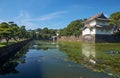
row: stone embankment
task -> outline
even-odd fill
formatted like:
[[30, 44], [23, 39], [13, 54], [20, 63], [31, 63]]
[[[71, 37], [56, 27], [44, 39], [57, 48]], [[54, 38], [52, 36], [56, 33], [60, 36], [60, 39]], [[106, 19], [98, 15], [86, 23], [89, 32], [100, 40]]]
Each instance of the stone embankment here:
[[85, 35], [87, 36], [83, 36], [82, 40], [84, 41], [82, 42], [87, 42], [100, 43], [116, 43], [120, 42], [120, 35]]
[[65, 37], [67, 36], [63, 36], [57, 39], [59, 41], [75, 41], [84, 42], [97, 43], [120, 43], [120, 35], [87, 35], [83, 36], [78, 36], [80, 37], [71, 36]]
[[56, 39], [59, 41], [80, 41], [78, 42], [82, 41], [82, 36], [74, 37], [76, 36], [63, 36], [59, 38]]
[[24, 41], [23, 41], [13, 44], [2, 47], [0, 47], [0, 65], [4, 63], [3, 62], [7, 60], [9, 57], [10, 56], [16, 53], [17, 52], [29, 42], [32, 40], [26, 40]]

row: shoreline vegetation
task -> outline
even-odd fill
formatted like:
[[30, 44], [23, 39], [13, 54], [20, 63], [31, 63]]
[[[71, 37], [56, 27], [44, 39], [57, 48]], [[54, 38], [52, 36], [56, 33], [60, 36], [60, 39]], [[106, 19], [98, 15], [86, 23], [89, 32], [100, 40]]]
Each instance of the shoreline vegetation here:
[[23, 40], [18, 40], [16, 41], [12, 40], [8, 42], [8, 43], [4, 41], [0, 43], [0, 47], [4, 47], [5, 46], [14, 44], [20, 42], [27, 40], [25, 39]]
[[93, 70], [98, 72], [102, 72], [113, 75], [113, 76], [118, 78], [119, 76], [120, 78], [120, 68], [119, 70], [120, 64], [119, 66], [120, 62], [119, 60], [115, 60], [118, 59], [120, 59], [120, 48], [119, 50], [120, 43], [95, 43], [97, 44], [85, 43], [72, 42], [66, 41], [68, 42], [64, 41], [62, 41], [58, 43], [60, 45], [59, 49], [68, 55], [69, 57], [73, 62], [82, 64], [88, 68], [92, 69]]

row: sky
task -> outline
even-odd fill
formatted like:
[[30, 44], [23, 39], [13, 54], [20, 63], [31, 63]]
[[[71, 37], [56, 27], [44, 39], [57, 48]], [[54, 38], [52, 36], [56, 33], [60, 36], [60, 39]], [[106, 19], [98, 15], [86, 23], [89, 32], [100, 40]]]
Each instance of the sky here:
[[46, 27], [50, 29], [61, 29], [68, 26], [67, 25], [71, 22], [75, 20], [81, 19], [88, 18], [95, 15], [103, 12], [107, 18], [108, 17], [112, 14], [112, 13], [120, 11], [120, 0], [0, 0], [0, 23], [2, 22], [6, 22], [13, 21], [19, 25], [20, 26], [25, 25], [26, 27], [26, 29], [33, 29], [42, 28]]

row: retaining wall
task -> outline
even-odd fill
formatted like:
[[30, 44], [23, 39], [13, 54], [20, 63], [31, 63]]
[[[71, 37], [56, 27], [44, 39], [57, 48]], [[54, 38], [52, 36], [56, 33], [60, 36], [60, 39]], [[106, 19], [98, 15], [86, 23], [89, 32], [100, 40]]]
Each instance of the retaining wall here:
[[88, 42], [92, 43], [90, 42], [95, 43], [116, 43], [120, 42], [120, 35], [92, 35], [88, 34], [88, 35], [76, 37], [74, 36], [68, 36], [70, 37], [62, 36], [63, 37], [56, 39], [59, 41], [76, 41], [84, 42]]
[[9, 57], [10, 56], [16, 53], [17, 52], [29, 42], [32, 40], [26, 40], [24, 41], [23, 41], [13, 44], [2, 47], [0, 47], [0, 65], [4, 64], [2, 63], [5, 62]]
[[82, 37], [82, 41], [87, 42], [100, 43], [115, 43], [120, 42], [120, 35], [86, 35]]
[[59, 41], [82, 41], [82, 37], [80, 36], [77, 37], [73, 36], [63, 36], [59, 38], [56, 39]]

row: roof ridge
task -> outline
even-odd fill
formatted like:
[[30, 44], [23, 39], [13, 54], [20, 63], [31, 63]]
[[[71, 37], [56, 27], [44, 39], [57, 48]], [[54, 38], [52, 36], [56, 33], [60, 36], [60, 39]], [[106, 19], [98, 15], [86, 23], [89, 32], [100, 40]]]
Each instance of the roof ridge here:
[[108, 18], [104, 16], [106, 15], [102, 14], [104, 13], [102, 12], [98, 14], [89, 18], [89, 19], [85, 21], [87, 22], [93, 20], [97, 18], [107, 19]]

